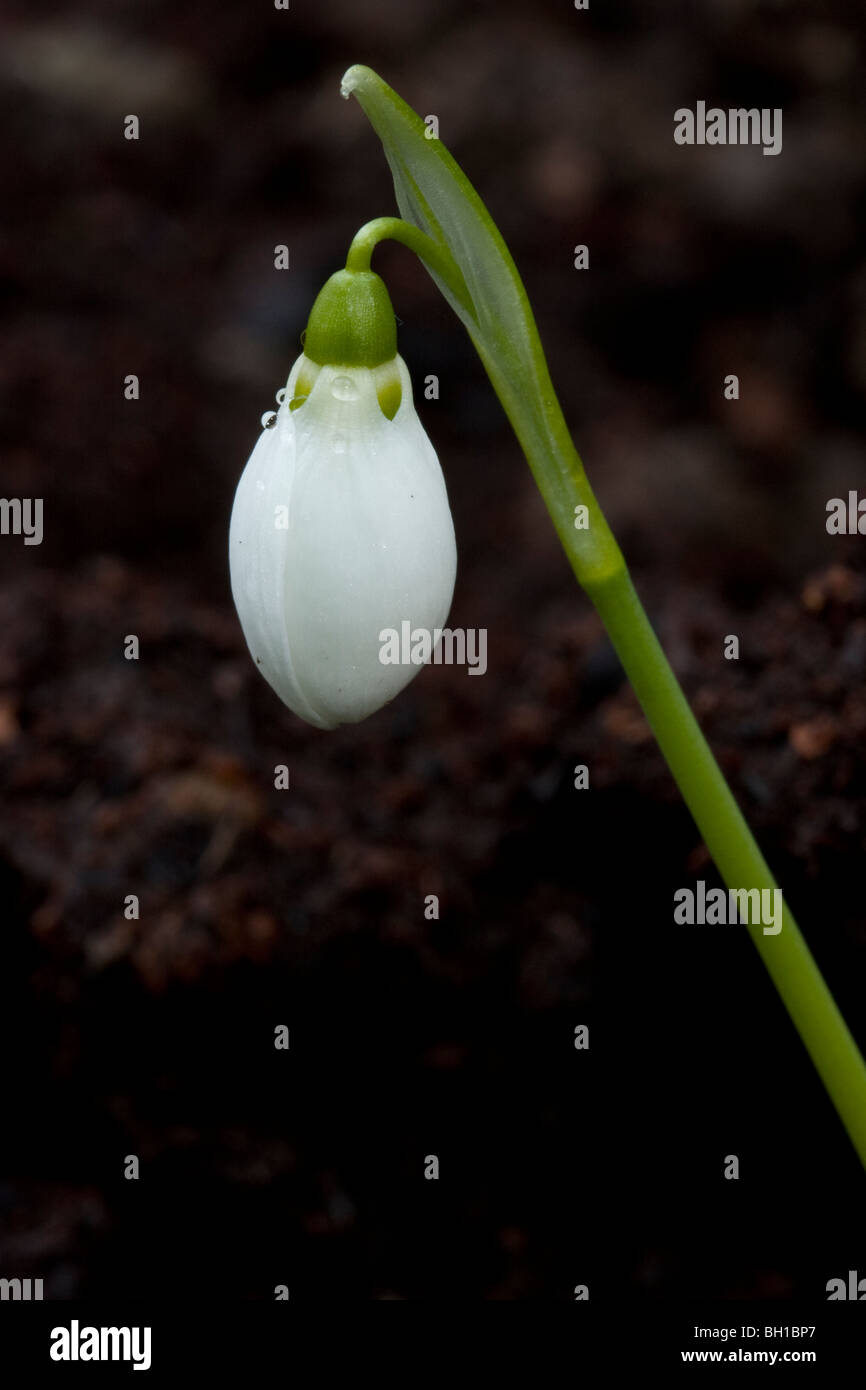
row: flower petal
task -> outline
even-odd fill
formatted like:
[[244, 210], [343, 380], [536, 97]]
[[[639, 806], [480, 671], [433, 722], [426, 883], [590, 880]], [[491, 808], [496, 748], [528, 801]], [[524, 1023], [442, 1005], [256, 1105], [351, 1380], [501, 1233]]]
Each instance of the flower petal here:
[[[285, 574], [285, 614], [292, 656], [308, 701], [326, 725], [360, 721], [392, 698], [417, 674], [417, 667], [381, 664], [381, 632], [404, 621], [431, 630], [446, 621], [456, 574], [456, 544], [444, 480], [436, 454], [414, 410], [408, 371], [398, 358], [403, 394], [395, 419], [389, 421], [379, 408], [373, 372], [324, 367], [305, 406], [297, 414], [298, 438]], [[338, 399], [349, 377], [358, 393], [354, 399]]]
[[229, 550], [232, 593], [249, 650], [261, 673], [288, 707], [311, 724], [329, 728], [306, 698], [297, 679], [285, 621], [285, 573], [288, 554], [286, 529], [277, 529], [277, 507], [290, 506], [296, 459], [294, 415], [289, 409], [290, 389], [285, 402], [279, 409], [275, 426], [263, 429], [237, 486], [230, 524]]

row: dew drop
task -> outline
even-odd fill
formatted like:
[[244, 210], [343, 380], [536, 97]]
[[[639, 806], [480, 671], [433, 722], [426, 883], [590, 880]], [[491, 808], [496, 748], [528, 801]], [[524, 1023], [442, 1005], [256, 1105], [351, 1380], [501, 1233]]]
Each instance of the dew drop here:
[[273, 411], [266, 411], [261, 418], [261, 424], [263, 428], [268, 429], [273, 428], [276, 423], [277, 417], [277, 412]]
[[276, 392], [275, 399], [278, 405], [282, 405], [285, 402], [287, 391], [285, 386]]
[[345, 435], [341, 434], [335, 434], [333, 442], [333, 451], [337, 454], [344, 454], [347, 449], [347, 440]]
[[349, 401], [357, 399], [358, 395], [358, 390], [354, 382], [348, 376], [340, 376], [335, 378], [331, 384], [331, 393], [334, 398], [344, 401]]

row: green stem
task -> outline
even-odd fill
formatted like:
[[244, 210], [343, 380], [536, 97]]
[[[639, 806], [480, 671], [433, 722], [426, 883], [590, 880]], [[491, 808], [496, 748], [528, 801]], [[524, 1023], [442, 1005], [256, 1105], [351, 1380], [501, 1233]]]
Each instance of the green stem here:
[[353, 239], [346, 259], [346, 271], [370, 271], [372, 254], [379, 241], [389, 239], [398, 242], [412, 251], [446, 282], [468, 312], [472, 312], [471, 298], [460, 270], [447, 248], [424, 233], [414, 225], [399, 218], [383, 217], [372, 220], [360, 228]]
[[[727, 887], [775, 890], [776, 884], [673, 673], [624, 565], [621, 570], [598, 586], [589, 586], [589, 593], [603, 621], [682, 794]], [[749, 923], [748, 930], [837, 1110], [862, 1163], [866, 1166], [866, 1064], [787, 905], [783, 903], [782, 930], [775, 935], [765, 935], [761, 924]]]
[[[521, 442], [573, 568], [600, 615], [677, 784], [727, 888], [776, 890], [774, 879], [704, 737], [640, 602], [621, 554], [587, 480], [552, 389], [545, 395], [544, 430], [521, 417], [520, 406], [497, 383], [494, 365], [484, 362]], [[782, 929], [777, 935], [765, 935], [761, 925], [750, 923], [748, 930], [862, 1162], [866, 1168], [866, 1064], [787, 905], [783, 904]], [[585, 533], [574, 529], [573, 514], [575, 504], [587, 505], [594, 542], [588, 547]]]
[[[727, 888], [776, 891], [777, 886], [691, 710], [636, 593], [621, 552], [591, 488], [555, 394], [533, 322], [532, 379], [518, 386], [501, 359], [474, 330], [474, 312], [462, 273], [447, 248], [400, 218], [380, 218], [365, 225], [354, 238], [345, 267], [350, 270], [368, 270], [374, 245], [386, 237], [408, 246], [441, 278], [468, 313], [467, 329], [522, 447], [574, 571], [598, 611], [679, 788]], [[748, 930], [862, 1162], [866, 1168], [866, 1064], [787, 905], [783, 903], [782, 930], [775, 935], [765, 935], [761, 923], [748, 923]]]
[[[533, 425], [497, 378], [495, 363], [484, 363], [520, 440], [575, 573], [598, 611], [678, 786], [722, 878], [729, 889], [776, 889], [777, 885], [705, 739], [640, 602], [624, 560], [591, 489], [552, 388], [544, 393], [543, 427]], [[754, 942], [862, 1162], [866, 1168], [866, 1064], [787, 905], [783, 904], [782, 929], [777, 935], [765, 935], [760, 924], [748, 924]], [[593, 542], [588, 547], [585, 532], [574, 529], [574, 505], [587, 505]]]

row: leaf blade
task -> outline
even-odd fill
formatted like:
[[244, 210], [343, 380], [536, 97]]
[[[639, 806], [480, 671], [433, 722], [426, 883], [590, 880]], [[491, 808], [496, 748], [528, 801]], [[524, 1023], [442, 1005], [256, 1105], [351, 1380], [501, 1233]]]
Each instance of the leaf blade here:
[[513, 390], [528, 386], [527, 376], [543, 388], [549, 380], [528, 298], [510, 252], [479, 194], [440, 140], [427, 139], [425, 123], [373, 70], [358, 64], [345, 73], [341, 88], [343, 96], [355, 95], [381, 142], [392, 173], [400, 215], [449, 249], [464, 278], [474, 307], [474, 315], [461, 306], [447, 285], [431, 271], [435, 282], [486, 355], [496, 360]]

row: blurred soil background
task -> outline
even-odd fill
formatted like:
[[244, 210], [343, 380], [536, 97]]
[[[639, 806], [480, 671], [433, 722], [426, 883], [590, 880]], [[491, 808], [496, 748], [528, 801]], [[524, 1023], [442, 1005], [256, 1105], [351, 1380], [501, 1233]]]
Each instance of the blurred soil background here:
[[[520, 453], [467, 339], [418, 263], [399, 247], [379, 249], [422, 417], [443, 462], [458, 532], [459, 574], [451, 625], [488, 629], [489, 672], [432, 667], [371, 721], [324, 735], [285, 711], [250, 662], [229, 595], [225, 546], [233, 490], [267, 408], [289, 372], [313, 297], [364, 220], [396, 210], [385, 159], [357, 104], [340, 101], [339, 76], [366, 61], [439, 129], [496, 217], [524, 276], [574, 436], [677, 672], [861, 1044], [866, 1043], [863, 807], [866, 799], [866, 541], [826, 535], [826, 500], [866, 486], [866, 98], [863, 13], [856, 4], [690, 0], [598, 5], [321, 0], [219, 5], [193, 0], [38, 6], [8, 0], [1, 43], [0, 428], [3, 496], [45, 498], [44, 544], [0, 537], [0, 860], [4, 941], [0, 1015], [5, 1068], [0, 1277], [43, 1277], [46, 1298], [270, 1298], [280, 1282], [298, 1299], [566, 1299], [585, 1281], [593, 1298], [823, 1297], [826, 1280], [863, 1265], [863, 1174], [744, 931], [672, 925], [673, 890], [714, 874], [588, 602], [576, 588]], [[784, 152], [674, 145], [673, 110], [696, 103], [784, 108]], [[577, 1024], [591, 1024], [590, 1053], [573, 1048]], [[291, 790], [274, 790], [274, 765], [290, 766]], [[439, 1155], [440, 1182], [423, 1180], [425, 1155]], [[140, 1156], [140, 1181], [123, 1180], [125, 1155]], [[427, 403], [419, 384], [435, 372], [441, 398]], [[573, 789], [575, 764], [589, 765], [590, 791]], [[726, 374], [739, 374], [740, 401], [723, 399]], [[590, 246], [590, 270], [572, 268], [576, 244]], [[291, 270], [274, 270], [276, 244], [289, 245]], [[290, 1051], [273, 1049], [276, 1025], [291, 1028]], [[124, 660], [125, 635], [140, 637], [140, 661]], [[730, 1153], [740, 1156], [740, 1182], [721, 1177]], [[140, 401], [123, 399], [127, 374], [140, 376]], [[128, 113], [140, 117], [140, 140], [122, 138]], [[723, 659], [726, 635], [739, 636], [740, 661]], [[140, 920], [123, 918], [126, 895], [140, 896]], [[424, 920], [428, 894], [440, 896], [440, 920]]]

